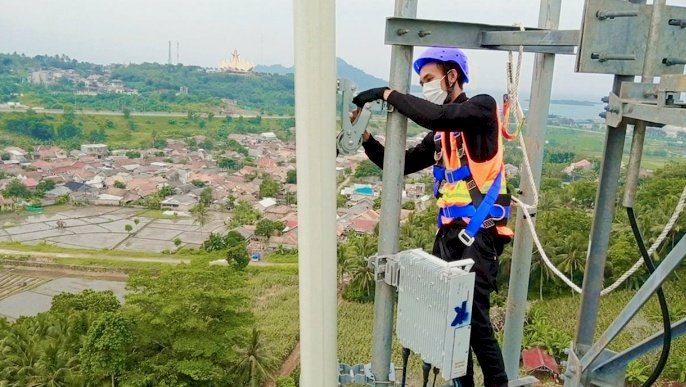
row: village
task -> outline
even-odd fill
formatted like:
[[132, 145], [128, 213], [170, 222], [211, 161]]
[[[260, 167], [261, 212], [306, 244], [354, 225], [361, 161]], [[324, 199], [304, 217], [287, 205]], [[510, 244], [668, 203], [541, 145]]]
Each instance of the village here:
[[[295, 142], [283, 142], [270, 132], [258, 134], [229, 134], [228, 140], [237, 142], [247, 149], [247, 155], [231, 150], [224, 150], [222, 155], [212, 154], [200, 148], [191, 149], [183, 140], [168, 140], [165, 149], [109, 149], [106, 144], [82, 144], [79, 150], [67, 151], [52, 145], [42, 145], [30, 150], [13, 147], [4, 148], [1, 169], [4, 177], [0, 182], [0, 189], [5, 193], [8, 185], [20, 182], [30, 191], [35, 191], [40, 184], [50, 181], [50, 188], [39, 201], [0, 195], [0, 210], [5, 213], [24, 214], [31, 208], [48, 208], [57, 204], [87, 208], [89, 216], [99, 216], [115, 207], [144, 210], [148, 209], [146, 198], [157, 196], [162, 189], [168, 193], [159, 199], [159, 217], [189, 225], [193, 223], [190, 210], [200, 202], [203, 191], [211, 193], [210, 207], [214, 224], [210, 231], [225, 232], [230, 228], [239, 232], [250, 242], [249, 249], [260, 256], [278, 248], [295, 249], [298, 244], [298, 227], [296, 197], [297, 184], [288, 176], [295, 171]], [[336, 173], [338, 177], [339, 200], [337, 236], [342, 240], [350, 233], [373, 233], [379, 221], [379, 198], [381, 183], [379, 176], [355, 177], [354, 172], [366, 157], [362, 151], [355, 156], [337, 159]], [[265, 240], [255, 235], [255, 225], [233, 223], [232, 207], [237, 203], [248, 203], [261, 218], [282, 222], [284, 228]], [[415, 209], [424, 209], [431, 198], [426, 182], [431, 173], [427, 170], [409, 177], [405, 186], [403, 220]], [[268, 197], [261, 194], [260, 188], [264, 178], [278, 183], [277, 193]], [[220, 168], [218, 160], [233, 160], [243, 166], [237, 170]], [[198, 247], [203, 241], [199, 236], [183, 242], [185, 246]], [[34, 240], [26, 239], [26, 243], [59, 243], [43, 236]], [[2, 226], [6, 233], [22, 225], [7, 222]], [[200, 144], [207, 140], [204, 136], [196, 136], [190, 141]], [[151, 244], [140, 243], [139, 250], [150, 250]], [[69, 224], [69, 219], [64, 218], [57, 226]], [[243, 163], [247, 157], [251, 163]]]

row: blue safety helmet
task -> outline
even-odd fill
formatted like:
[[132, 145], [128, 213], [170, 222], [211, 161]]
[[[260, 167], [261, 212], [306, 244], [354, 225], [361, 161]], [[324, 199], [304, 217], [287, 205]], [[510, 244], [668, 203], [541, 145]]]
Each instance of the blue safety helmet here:
[[418, 75], [422, 67], [429, 63], [436, 63], [455, 62], [461, 70], [463, 77], [463, 82], [467, 84], [469, 80], [468, 65], [467, 57], [463, 51], [457, 48], [445, 47], [430, 47], [423, 52], [415, 61], [413, 65], [415, 71]]

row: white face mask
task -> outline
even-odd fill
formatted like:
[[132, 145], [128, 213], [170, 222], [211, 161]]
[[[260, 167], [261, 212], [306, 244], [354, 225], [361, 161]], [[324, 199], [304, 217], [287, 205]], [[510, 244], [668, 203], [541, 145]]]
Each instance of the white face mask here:
[[439, 79], [424, 83], [422, 90], [423, 95], [427, 101], [431, 102], [435, 104], [443, 104], [445, 101], [448, 95], [447, 91], [443, 90], [441, 86], [442, 81], [445, 77], [445, 76]]

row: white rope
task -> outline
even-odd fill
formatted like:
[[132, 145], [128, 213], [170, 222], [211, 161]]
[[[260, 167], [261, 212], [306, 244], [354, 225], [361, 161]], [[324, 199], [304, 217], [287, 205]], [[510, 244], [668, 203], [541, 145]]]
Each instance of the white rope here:
[[[513, 195], [512, 199], [523, 210], [524, 216], [531, 231], [534, 241], [543, 261], [551, 271], [575, 292], [581, 293], [582, 289], [578, 286], [554, 265], [545, 252], [531, 217], [530, 209], [536, 212], [539, 201], [539, 196], [536, 186], [524, 138], [520, 134], [519, 141], [523, 156], [523, 162], [531, 191], [533, 203], [529, 205]], [[507, 91], [512, 106], [515, 110], [515, 120], [518, 127], [524, 120], [524, 114], [518, 99], [518, 88], [524, 47], [520, 45], [518, 54], [516, 72], [513, 68], [513, 52], [509, 51], [506, 67]], [[685, 186], [674, 212], [658, 237], [648, 250], [648, 254], [652, 255], [662, 243], [669, 233], [683, 211], [686, 204], [686, 186]], [[601, 290], [601, 296], [608, 294], [617, 288], [640, 268], [644, 265], [640, 256], [633, 266], [622, 275], [611, 285]], [[517, 24], [522, 32], [524, 30], [524, 26]]]
[[[666, 238], [681, 214], [686, 203], [686, 186], [685, 186], [675, 209], [671, 217], [656, 240], [654, 242], [648, 250], [649, 255], [653, 254]], [[634, 265], [621, 276], [611, 285], [601, 291], [601, 296], [609, 293], [618, 287], [627, 279], [637, 271], [643, 264], [642, 258], [639, 258]]]
[[524, 213], [524, 217], [528, 224], [532, 234], [534, 242], [538, 249], [542, 259], [546, 265], [556, 275], [566, 284], [576, 292], [580, 294], [582, 290], [572, 281], [568, 278], [551, 262], [549, 258], [545, 252], [538, 236], [534, 225], [528, 210], [527, 205], [515, 197], [511, 199], [516, 203], [520, 204], [520, 207]]

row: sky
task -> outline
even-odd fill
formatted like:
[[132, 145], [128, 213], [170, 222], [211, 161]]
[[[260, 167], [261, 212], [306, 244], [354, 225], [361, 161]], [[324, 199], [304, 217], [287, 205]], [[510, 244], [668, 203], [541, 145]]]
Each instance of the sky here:
[[[293, 63], [293, 9], [291, 0], [12, 0], [0, 0], [0, 52], [16, 52], [28, 55], [49, 54], [63, 54], [79, 60], [103, 64], [116, 63], [167, 62], [168, 41], [172, 41], [172, 57], [176, 61], [176, 41], [180, 46], [179, 55], [181, 63], [215, 67], [236, 48], [243, 59], [259, 64], [281, 64], [290, 67]], [[385, 18], [393, 15], [394, 0], [339, 0], [336, 5], [337, 55], [352, 65], [380, 78], [389, 79], [390, 47], [384, 44]], [[418, 7], [418, 18], [509, 25], [517, 23], [533, 27], [537, 25], [539, 0], [421, 0]], [[611, 87], [612, 78], [608, 75], [578, 74], [574, 72], [574, 57], [559, 55], [556, 60], [553, 93], [554, 98], [595, 99], [607, 94]], [[471, 81], [465, 90], [505, 91], [505, 52], [469, 50]], [[560, 29], [580, 29], [583, 0], [563, 0]], [[534, 54], [525, 54], [519, 93], [525, 96], [529, 93]], [[668, 4], [686, 6], [686, 0], [668, 0]]]

